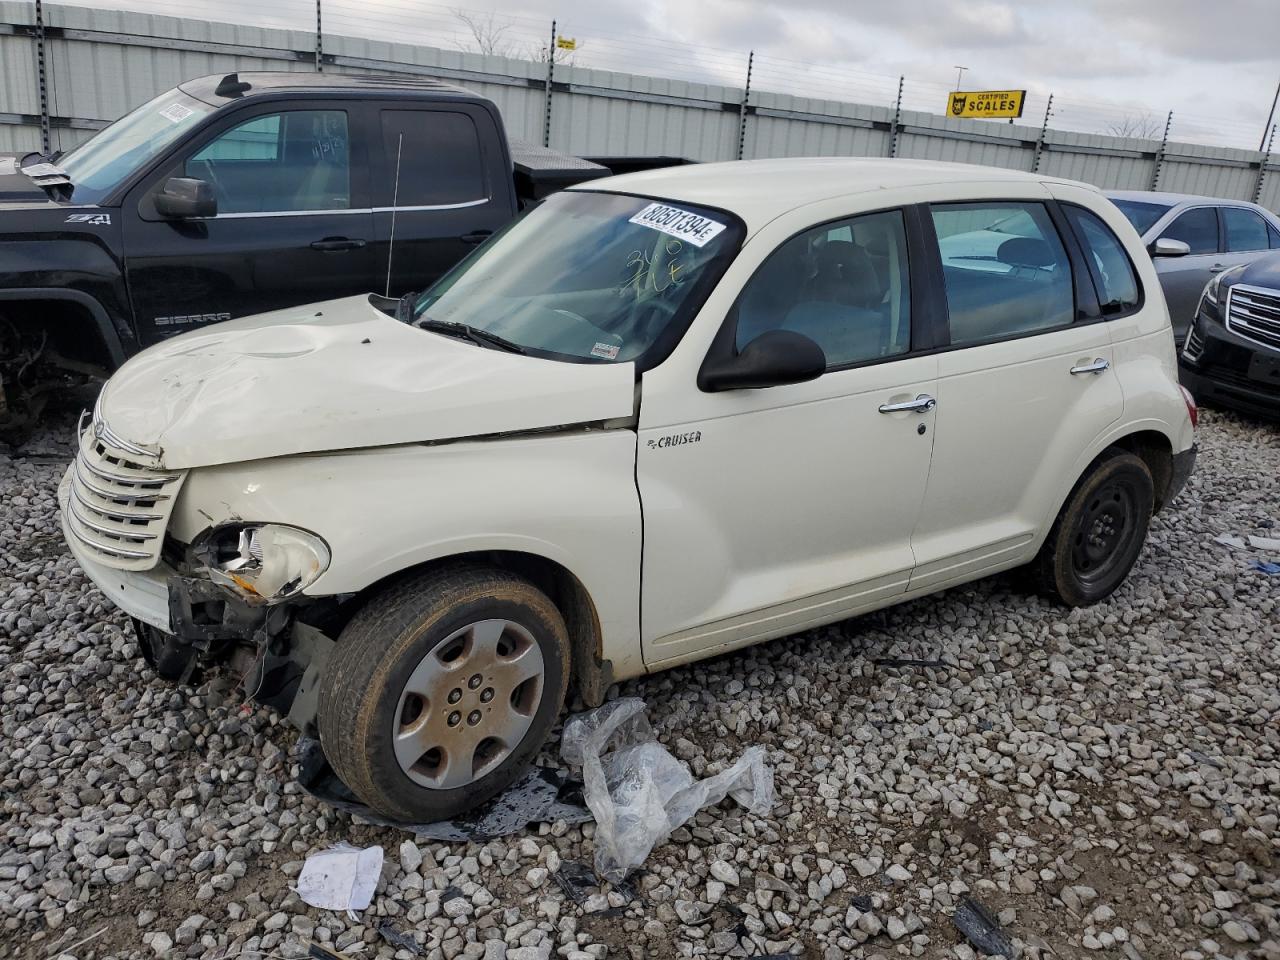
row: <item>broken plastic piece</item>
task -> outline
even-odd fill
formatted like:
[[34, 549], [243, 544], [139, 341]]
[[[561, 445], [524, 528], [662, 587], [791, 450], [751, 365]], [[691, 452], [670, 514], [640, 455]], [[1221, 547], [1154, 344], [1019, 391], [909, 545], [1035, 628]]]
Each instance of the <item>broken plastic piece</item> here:
[[696, 782], [687, 767], [657, 742], [644, 713], [646, 704], [637, 698], [624, 698], [570, 718], [565, 722], [561, 750], [563, 760], [583, 768], [585, 802], [595, 817], [595, 866], [597, 875], [616, 885], [644, 861], [652, 849], [699, 810], [730, 796], [755, 814], [766, 814], [774, 803], [774, 784], [763, 746], [749, 747], [731, 768]]
[[1280, 574], [1280, 563], [1265, 561], [1255, 560], [1250, 563], [1250, 569], [1274, 576]]
[[1001, 928], [998, 921], [984, 905], [969, 897], [965, 897], [954, 914], [953, 921], [958, 930], [981, 955], [997, 955], [1012, 959], [1015, 955], [1010, 937]]
[[421, 948], [412, 935], [400, 932], [388, 921], [383, 921], [377, 928], [377, 932], [380, 937], [397, 950], [405, 950], [416, 956], [421, 954]]
[[486, 841], [519, 832], [532, 823], [563, 821], [571, 825], [589, 821], [592, 813], [583, 806], [580, 785], [559, 771], [541, 767], [534, 768], [500, 795], [453, 820], [418, 824], [400, 822], [380, 815], [363, 804], [332, 771], [317, 740], [303, 736], [298, 742], [299, 784], [312, 796], [372, 824], [403, 829], [419, 838], [447, 842]]
[[1248, 545], [1252, 548], [1273, 551], [1280, 551], [1280, 539], [1273, 538], [1259, 537], [1250, 535], [1248, 538]]
[[1228, 535], [1221, 535], [1214, 538], [1214, 542], [1232, 548], [1243, 548], [1245, 544], [1244, 538]]
[[327, 850], [310, 855], [305, 861], [295, 889], [303, 901], [317, 908], [338, 911], [345, 911], [352, 920], [358, 920], [358, 913], [368, 909], [379, 878], [384, 856], [382, 848], [378, 846], [362, 849], [340, 843]]

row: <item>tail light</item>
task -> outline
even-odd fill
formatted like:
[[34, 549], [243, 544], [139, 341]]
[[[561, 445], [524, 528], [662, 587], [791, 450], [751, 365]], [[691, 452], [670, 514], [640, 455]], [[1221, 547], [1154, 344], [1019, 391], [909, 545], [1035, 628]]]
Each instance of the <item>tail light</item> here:
[[1193, 429], [1197, 427], [1198, 423], [1198, 408], [1195, 399], [1189, 390], [1185, 387], [1179, 384], [1179, 389], [1183, 397]]

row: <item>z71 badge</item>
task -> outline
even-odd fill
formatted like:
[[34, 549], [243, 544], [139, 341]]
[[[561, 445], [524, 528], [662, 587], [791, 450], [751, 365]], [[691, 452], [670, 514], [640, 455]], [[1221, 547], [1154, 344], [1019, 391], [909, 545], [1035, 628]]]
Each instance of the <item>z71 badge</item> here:
[[70, 215], [66, 218], [65, 223], [80, 223], [96, 225], [111, 225], [111, 215], [104, 213], [99, 214], [74, 214]]

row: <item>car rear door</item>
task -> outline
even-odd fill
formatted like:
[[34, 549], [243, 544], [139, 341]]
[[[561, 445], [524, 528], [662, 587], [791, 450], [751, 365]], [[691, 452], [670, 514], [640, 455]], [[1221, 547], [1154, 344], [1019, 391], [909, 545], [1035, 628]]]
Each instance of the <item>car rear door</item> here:
[[374, 254], [380, 273], [378, 289], [394, 296], [425, 289], [515, 215], [514, 185], [498, 123], [490, 112], [478, 104], [447, 101], [421, 105], [408, 100], [380, 104], [375, 119], [376, 172], [373, 184], [375, 237]]
[[[122, 208], [127, 281], [143, 344], [221, 320], [370, 291], [374, 277], [372, 213], [369, 208], [360, 102], [307, 100], [304, 104], [265, 103], [238, 111], [184, 147], [160, 171], [131, 191]], [[173, 221], [157, 214], [153, 198], [169, 177], [197, 178], [210, 183], [219, 203], [216, 217]]]
[[743, 291], [724, 316], [724, 350], [739, 349], [767, 330], [790, 329], [814, 339], [825, 351], [829, 368], [815, 381], [767, 388], [704, 392], [694, 382], [696, 372], [671, 360], [644, 374], [636, 476], [643, 510], [642, 636], [646, 664], [664, 663], [787, 633], [881, 604], [905, 591], [914, 562], [909, 540], [929, 472], [937, 359], [928, 352], [932, 309], [906, 238], [919, 234], [910, 211], [892, 209], [813, 225], [812, 213], [772, 240], [753, 238], [769, 255], [751, 267], [736, 262], [720, 286]]
[[[1112, 346], [1083, 263], [1060, 212], [1040, 185], [1014, 186], [999, 200], [974, 197], [975, 189], [927, 209], [942, 253], [936, 255], [947, 313], [947, 346], [938, 355], [937, 419], [931, 469], [912, 545], [917, 564], [909, 588], [934, 590], [1027, 560], [1055, 507], [1055, 495], [1079, 467], [1078, 458], [1122, 411], [1122, 393], [1112, 363]], [[992, 244], [992, 232], [1006, 235], [999, 245]]]
[[1270, 241], [1267, 223], [1258, 213], [1245, 207], [1223, 206], [1220, 210], [1223, 229], [1224, 251], [1221, 261], [1226, 269], [1251, 262], [1270, 253]]

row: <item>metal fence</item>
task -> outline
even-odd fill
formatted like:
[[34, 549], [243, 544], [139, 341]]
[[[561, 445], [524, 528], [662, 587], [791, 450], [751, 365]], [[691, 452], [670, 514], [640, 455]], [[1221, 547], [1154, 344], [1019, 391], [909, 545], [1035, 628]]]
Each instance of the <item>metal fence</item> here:
[[[593, 57], [568, 55], [556, 42], [565, 33], [549, 22], [539, 36], [528, 19], [512, 18], [500, 27], [520, 27], [496, 45], [472, 28], [446, 46], [375, 39], [377, 34], [441, 40], [445, 32], [418, 17], [395, 24], [342, 5], [347, 0], [284, 0], [269, 9], [276, 22], [307, 24], [311, 29], [290, 29], [65, 5], [0, 0], [0, 151], [69, 149], [134, 106], [190, 77], [236, 71], [287, 70], [406, 74], [445, 78], [482, 93], [499, 104], [511, 136], [590, 156], [665, 155], [701, 160], [816, 155], [885, 156], [985, 164], [1083, 180], [1107, 188], [1166, 190], [1251, 200], [1280, 211], [1280, 158], [1267, 151], [1176, 141], [1173, 115], [1159, 118], [1164, 137], [1122, 137], [1062, 128], [1063, 116], [1095, 127], [1105, 115], [1084, 116], [1050, 95], [1030, 123], [965, 120], [915, 109], [926, 97], [922, 85], [899, 77], [895, 91], [880, 77], [820, 72], [824, 68], [728, 51], [665, 48], [662, 57], [645, 50], [643, 39], [592, 37]], [[650, 74], [587, 66], [601, 61], [650, 67]], [[741, 83], [698, 81], [699, 76], [726, 78], [739, 73]], [[458, 50], [470, 42], [508, 55]], [[176, 12], [208, 10], [204, 5], [173, 3]], [[884, 96], [884, 103], [854, 102], [844, 90], [872, 100]], [[1195, 130], [1212, 132], [1201, 117]]]

